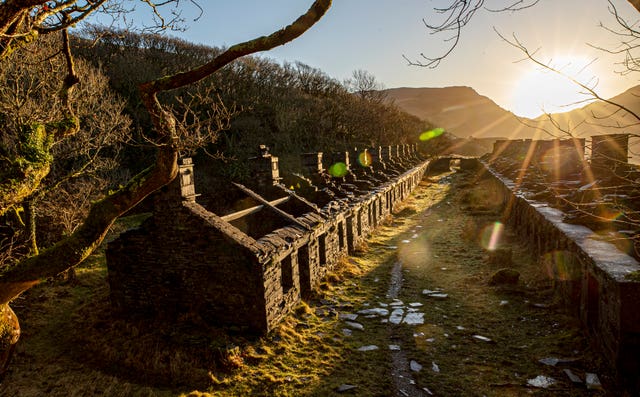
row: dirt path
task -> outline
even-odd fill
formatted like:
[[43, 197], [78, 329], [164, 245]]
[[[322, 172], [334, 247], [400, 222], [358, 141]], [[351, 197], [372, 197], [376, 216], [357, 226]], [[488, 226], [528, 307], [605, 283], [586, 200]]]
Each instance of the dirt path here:
[[[405, 316], [415, 307], [424, 315], [424, 323], [410, 326], [389, 324], [391, 338], [402, 350], [392, 352], [395, 395], [483, 396], [556, 395], [582, 396], [607, 393], [571, 382], [565, 371], [569, 370], [584, 382], [586, 372], [596, 373], [610, 394], [615, 394], [608, 369], [602, 366], [597, 355], [590, 350], [574, 319], [568, 315], [554, 302], [551, 285], [545, 272], [529, 254], [527, 247], [510, 233], [509, 229], [498, 223], [501, 213], [493, 204], [498, 202], [473, 174], [458, 174], [434, 176], [425, 182], [408, 203], [406, 211], [416, 213], [395, 222], [405, 230], [385, 245], [397, 250], [397, 263], [402, 265], [402, 287], [398, 289], [398, 282], [392, 284], [390, 298], [397, 298], [404, 303]], [[512, 269], [505, 274], [519, 275], [518, 283], [500, 282], [492, 286], [489, 281], [498, 269]], [[554, 366], [542, 364], [540, 360], [554, 358], [564, 360]], [[530, 384], [548, 378], [548, 388], [535, 387]], [[396, 278], [401, 267], [393, 266], [392, 279]], [[407, 364], [412, 361], [418, 364], [412, 371]], [[382, 248], [386, 242], [373, 239]]]
[[[301, 305], [273, 332], [261, 338], [246, 338], [191, 320], [162, 330], [147, 322], [132, 323], [113, 316], [110, 310], [104, 256], [98, 253], [78, 269], [78, 282], [72, 285], [56, 282], [44, 283], [25, 294], [15, 305], [24, 332], [9, 373], [0, 386], [0, 396], [83, 396], [87, 395], [130, 396], [366, 396], [567, 396], [622, 395], [611, 381], [610, 372], [588, 346], [575, 320], [554, 303], [551, 285], [544, 270], [529, 255], [527, 247], [496, 223], [502, 215], [490, 190], [472, 174], [456, 173], [427, 177], [387, 225], [379, 227], [365, 245], [322, 284], [316, 297]], [[567, 369], [584, 381], [586, 371], [599, 375], [605, 391], [589, 391], [584, 384], [573, 384], [565, 373]], [[490, 278], [501, 267], [520, 272], [517, 284], [489, 285]], [[527, 384], [542, 375], [555, 380], [546, 390]], [[564, 359], [555, 366], [541, 364], [540, 359]]]

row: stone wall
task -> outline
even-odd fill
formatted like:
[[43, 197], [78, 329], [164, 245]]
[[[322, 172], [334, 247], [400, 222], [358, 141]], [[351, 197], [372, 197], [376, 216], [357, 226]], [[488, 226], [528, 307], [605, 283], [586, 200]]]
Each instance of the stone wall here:
[[549, 275], [553, 277], [556, 290], [567, 308], [579, 317], [594, 344], [603, 352], [605, 357], [617, 370], [622, 380], [635, 390], [640, 390], [640, 385], [637, 375], [640, 370], [640, 313], [637, 309], [640, 305], [640, 283], [636, 281], [640, 265], [634, 258], [619, 250], [612, 244], [601, 240], [587, 227], [563, 222], [564, 214], [546, 203], [527, 198], [520, 186], [484, 164], [496, 191], [502, 192], [506, 220], [525, 241], [529, 242], [541, 266], [545, 266]]
[[[306, 177], [297, 180], [310, 182], [303, 188], [292, 188], [280, 182], [292, 180], [290, 176], [281, 176], [277, 160], [263, 147], [260, 156], [253, 159], [254, 179], [248, 187], [236, 184], [228, 185], [230, 203], [210, 203], [216, 214], [199, 204], [193, 178], [193, 165], [189, 158], [182, 161], [179, 178], [154, 197], [154, 214], [138, 228], [124, 233], [107, 247], [107, 260], [112, 303], [115, 308], [131, 316], [150, 316], [171, 321], [182, 316], [198, 316], [208, 323], [262, 333], [270, 330], [335, 267], [341, 257], [354, 250], [392, 210], [396, 203], [405, 199], [422, 179], [428, 163], [418, 160], [414, 148], [408, 147], [387, 159], [394, 167], [394, 175], [381, 184], [375, 176], [372, 163], [351, 179], [363, 186], [374, 186], [366, 191], [353, 190], [347, 194], [347, 181], [327, 175], [321, 154], [304, 155]], [[326, 197], [342, 197], [328, 202]], [[317, 194], [324, 189], [332, 193]]]

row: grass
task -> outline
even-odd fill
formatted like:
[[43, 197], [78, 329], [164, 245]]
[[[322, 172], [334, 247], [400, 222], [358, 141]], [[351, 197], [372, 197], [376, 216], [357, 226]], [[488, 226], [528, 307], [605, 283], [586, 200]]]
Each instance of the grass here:
[[[121, 396], [329, 396], [343, 383], [358, 386], [352, 394], [364, 396], [386, 396], [395, 394], [391, 374], [394, 364], [387, 346], [391, 343], [400, 344], [408, 359], [417, 361], [425, 367], [413, 376], [419, 388], [426, 387], [438, 396], [595, 395], [565, 382], [560, 368], [543, 366], [537, 360], [547, 357], [577, 358], [571, 368], [582, 377], [585, 371], [597, 372], [610, 390], [614, 390], [607, 371], [589, 348], [575, 321], [555, 306], [550, 283], [527, 250], [507, 231], [498, 247], [513, 250], [513, 268], [521, 273], [519, 285], [491, 287], [487, 282], [493, 272], [503, 266], [490, 260], [478, 237], [500, 214], [482, 181], [470, 181], [469, 177], [447, 175], [425, 180], [419, 190], [360, 247], [356, 256], [344, 258], [336, 271], [329, 274], [313, 297], [300, 305], [269, 335], [253, 339], [209, 326], [194, 315], [163, 327], [146, 320], [126, 321], [111, 314], [103, 251], [97, 252], [76, 270], [76, 282], [51, 281], [29, 291], [12, 306], [21, 320], [23, 332], [11, 370], [0, 389], [0, 396], [75, 396], [96, 395]], [[377, 318], [358, 318], [365, 331], [351, 330], [351, 337], [345, 334], [346, 325], [338, 315], [389, 302], [387, 295], [393, 265], [399, 258], [403, 264], [404, 283], [399, 298], [405, 302], [423, 302], [426, 324], [416, 326], [384, 324]], [[544, 374], [560, 380], [551, 390], [526, 388], [526, 380]], [[450, 297], [437, 301], [421, 294], [421, 290], [442, 288]], [[117, 233], [142, 221], [144, 216], [123, 219], [114, 229]], [[359, 351], [365, 345], [377, 345], [379, 350]], [[492, 339], [490, 343], [473, 339], [478, 334]], [[433, 372], [431, 363], [436, 363], [441, 372]]]
[[[445, 396], [517, 396], [532, 393], [536, 395], [593, 395], [585, 389], [571, 384], [560, 368], [541, 365], [538, 360], [548, 357], [575, 358], [570, 368], [584, 378], [584, 372], [595, 372], [610, 382], [611, 371], [602, 364], [597, 354], [590, 349], [577, 321], [556, 305], [551, 283], [536, 259], [530, 256], [527, 246], [519, 242], [506, 227], [500, 237], [497, 248], [513, 251], [510, 268], [520, 273], [519, 285], [491, 287], [488, 282], [494, 272], [505, 265], [493, 262], [491, 253], [486, 248], [486, 239], [482, 239], [483, 231], [500, 219], [500, 209], [494, 204], [501, 202], [490, 194], [491, 190], [481, 181], [457, 187], [416, 220], [426, 230], [406, 248], [404, 265], [405, 279], [400, 300], [422, 302], [425, 306], [425, 324], [410, 330], [398, 330], [404, 349], [409, 350], [408, 356], [426, 367], [416, 375], [417, 384]], [[527, 386], [527, 380], [540, 375], [552, 376], [558, 382], [549, 389], [534, 389]], [[433, 300], [421, 294], [422, 289], [442, 289], [449, 297], [443, 300]], [[474, 334], [492, 339], [488, 342], [474, 339]], [[425, 207], [416, 196], [414, 206]], [[439, 373], [430, 369], [433, 363], [437, 364]]]
[[[263, 338], [251, 338], [230, 334], [205, 324], [197, 318], [185, 318], [168, 327], [160, 327], [149, 321], [126, 321], [113, 315], [109, 305], [104, 252], [100, 249], [77, 268], [74, 282], [51, 280], [29, 291], [14, 304], [22, 325], [23, 335], [6, 381], [0, 387], [0, 395], [40, 396], [44, 394], [54, 396], [108, 395], [113, 396], [194, 396], [226, 395], [279, 396], [326, 395], [344, 383], [356, 383], [365, 395], [384, 395], [390, 383], [379, 380], [387, 378], [387, 367], [378, 365], [384, 360], [385, 351], [366, 354], [372, 365], [362, 365], [363, 354], [355, 349], [363, 344], [380, 343], [386, 336], [384, 327], [373, 327], [346, 339], [337, 312], [354, 309], [384, 292], [389, 269], [374, 269], [372, 264], [357, 258], [344, 258], [336, 271], [328, 275], [322, 287], [308, 303], [301, 303], [289, 317], [273, 332]], [[124, 218], [113, 228], [118, 233], [141, 222], [146, 217]], [[369, 285], [362, 281], [380, 277], [379, 282]]]

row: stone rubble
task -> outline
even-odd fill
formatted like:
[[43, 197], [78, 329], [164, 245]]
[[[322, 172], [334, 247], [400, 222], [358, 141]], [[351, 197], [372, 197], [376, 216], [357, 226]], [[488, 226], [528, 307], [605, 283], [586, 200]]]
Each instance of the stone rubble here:
[[361, 324], [356, 322], [349, 321], [345, 321], [345, 325], [346, 325], [351, 328], [357, 330], [364, 330], [364, 325]]
[[358, 351], [365, 352], [377, 350], [380, 348], [376, 345], [365, 345], [367, 346], [363, 346], [357, 349]]
[[562, 370], [567, 376], [572, 383], [577, 384], [582, 384], [582, 381], [580, 377], [573, 373], [570, 369], [566, 368]]
[[593, 373], [585, 373], [585, 382], [588, 390], [603, 390], [602, 385], [597, 374]]
[[410, 363], [410, 369], [415, 372], [419, 372], [422, 370], [423, 366], [416, 361], [415, 360], [411, 360]]
[[544, 376], [545, 375], [540, 375], [535, 378], [531, 379], [528, 379], [527, 384], [533, 387], [540, 388], [545, 388], [545, 389], [555, 384], [556, 380], [550, 377]]

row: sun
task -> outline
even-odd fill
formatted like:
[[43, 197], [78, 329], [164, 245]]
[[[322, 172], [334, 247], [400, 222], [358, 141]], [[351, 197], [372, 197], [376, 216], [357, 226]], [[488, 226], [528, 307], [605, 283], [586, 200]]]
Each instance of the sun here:
[[[572, 109], [584, 106], [592, 99], [583, 93], [583, 89], [565, 77], [542, 67], [536, 66], [527, 66], [522, 75], [514, 85], [511, 96], [511, 111], [515, 114], [522, 117], [535, 118], [544, 113], [553, 113], [566, 112]], [[548, 64], [552, 67], [581, 82], [588, 85], [593, 81], [594, 76], [591, 71], [592, 60], [582, 56], [565, 55], [553, 58]]]

